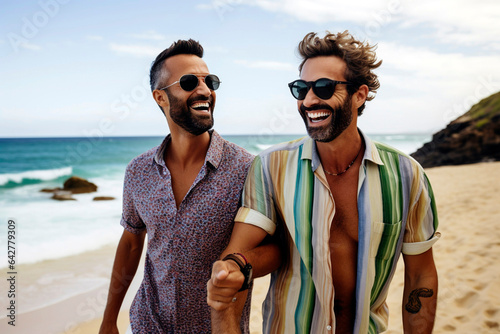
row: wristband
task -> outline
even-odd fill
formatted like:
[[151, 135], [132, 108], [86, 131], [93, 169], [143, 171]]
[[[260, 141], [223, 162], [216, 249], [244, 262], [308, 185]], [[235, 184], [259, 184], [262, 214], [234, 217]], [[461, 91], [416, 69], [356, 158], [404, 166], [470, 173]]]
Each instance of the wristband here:
[[[250, 263], [243, 264], [243, 263], [236, 255], [232, 254], [229, 254], [225, 257], [224, 257], [222, 261], [232, 260], [239, 266], [240, 270], [244, 276], [244, 281], [242, 286], [239, 291], [242, 291], [248, 289], [250, 284], [252, 280], [252, 275], [253, 271], [252, 267]], [[243, 257], [245, 261], [247, 260]]]
[[248, 264], [248, 261], [245, 256], [241, 253], [233, 253], [233, 254], [241, 256], [244, 260], [245, 261], [245, 265]]

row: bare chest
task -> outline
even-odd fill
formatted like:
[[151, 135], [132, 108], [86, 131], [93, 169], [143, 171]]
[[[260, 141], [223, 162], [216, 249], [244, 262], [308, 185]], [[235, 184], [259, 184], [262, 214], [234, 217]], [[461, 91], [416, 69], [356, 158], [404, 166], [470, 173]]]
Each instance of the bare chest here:
[[184, 198], [194, 182], [200, 170], [201, 166], [193, 166], [187, 169], [181, 170], [178, 168], [171, 168], [169, 165], [169, 169], [171, 174], [171, 182], [172, 188], [177, 208]]
[[337, 328], [339, 333], [352, 331], [352, 327], [354, 323], [357, 262], [358, 234], [357, 186], [358, 179], [356, 173], [351, 173], [355, 176], [350, 176], [343, 179], [331, 179], [335, 177], [328, 177], [329, 185], [335, 204], [335, 214], [331, 225], [329, 245], [331, 260], [332, 276], [335, 294], [334, 308], [337, 320]]

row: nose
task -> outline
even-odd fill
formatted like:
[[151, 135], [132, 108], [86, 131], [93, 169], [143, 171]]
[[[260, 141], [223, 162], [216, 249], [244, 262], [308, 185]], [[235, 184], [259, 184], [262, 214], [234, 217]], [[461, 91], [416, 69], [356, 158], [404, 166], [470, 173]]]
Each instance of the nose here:
[[199, 84], [196, 88], [196, 92], [199, 94], [207, 97], [211, 95], [212, 91], [210, 90], [205, 82], [205, 78], [199, 78]]
[[310, 107], [316, 104], [320, 103], [320, 100], [313, 91], [312, 87], [311, 89], [310, 87], [302, 103], [306, 108]]

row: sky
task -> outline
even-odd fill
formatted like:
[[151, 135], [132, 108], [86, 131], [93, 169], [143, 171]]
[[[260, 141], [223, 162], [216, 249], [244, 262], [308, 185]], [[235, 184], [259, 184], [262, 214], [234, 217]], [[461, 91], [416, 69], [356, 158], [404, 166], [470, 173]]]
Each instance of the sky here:
[[204, 59], [211, 73], [217, 74], [222, 82], [217, 94], [215, 113], [215, 129], [222, 134], [304, 134], [305, 128], [287, 84], [299, 77], [297, 45], [308, 32], [337, 32], [348, 30], [357, 38], [377, 45], [377, 55], [384, 63], [376, 70], [381, 86], [374, 100], [370, 101], [358, 122], [359, 127], [367, 133], [378, 134], [433, 133], [443, 128], [480, 100], [500, 90], [500, 0], [414, 0], [362, 1], [236, 0], [163, 1], [0, 0], [0, 137], [162, 136], [169, 132], [164, 116], [154, 102], [149, 89], [149, 68], [156, 55], [176, 40], [193, 38], [201, 43], [205, 50]]

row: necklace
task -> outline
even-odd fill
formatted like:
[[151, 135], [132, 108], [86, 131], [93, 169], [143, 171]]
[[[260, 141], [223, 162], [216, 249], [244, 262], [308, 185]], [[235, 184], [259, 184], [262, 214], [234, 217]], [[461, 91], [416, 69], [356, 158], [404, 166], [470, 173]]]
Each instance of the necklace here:
[[358, 157], [362, 149], [363, 145], [362, 144], [356, 156], [344, 171], [340, 172], [335, 174], [336, 173], [331, 173], [327, 171], [327, 170], [323, 168], [324, 171], [328, 174], [332, 176], [339, 176], [343, 174], [349, 170], [350, 168], [354, 163]]

